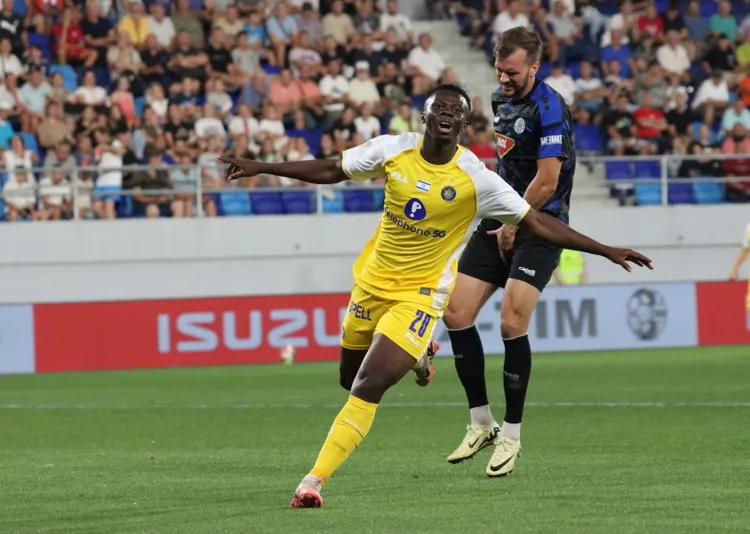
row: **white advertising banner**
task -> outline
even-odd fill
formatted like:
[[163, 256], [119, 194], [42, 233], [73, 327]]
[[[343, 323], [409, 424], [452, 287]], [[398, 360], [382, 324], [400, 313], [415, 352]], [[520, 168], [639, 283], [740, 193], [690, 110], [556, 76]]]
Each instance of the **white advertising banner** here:
[[[532, 349], [536, 352], [557, 352], [668, 347], [688, 347], [697, 345], [697, 307], [695, 285], [691, 283], [630, 285], [607, 285], [564, 287], [551, 286], [544, 291], [532, 317], [529, 332]], [[482, 338], [486, 354], [503, 354], [504, 348], [500, 332], [502, 291], [492, 297], [479, 314], [476, 324]], [[451, 355], [451, 346], [442, 321], [437, 329], [436, 338], [442, 345], [439, 355]]]
[[17, 306], [0, 306], [0, 375], [7, 374], [35, 373], [34, 334], [33, 305], [19, 305]]

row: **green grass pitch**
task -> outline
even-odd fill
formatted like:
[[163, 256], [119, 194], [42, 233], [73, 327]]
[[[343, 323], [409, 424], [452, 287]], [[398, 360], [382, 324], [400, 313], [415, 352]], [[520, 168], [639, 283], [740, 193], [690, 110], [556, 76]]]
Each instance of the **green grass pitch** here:
[[[324, 488], [325, 507], [319, 510], [293, 510], [288, 507], [294, 488], [311, 465], [346, 393], [338, 387], [335, 363], [178, 369], [126, 372], [0, 377], [0, 532], [41, 533], [328, 533], [611, 533], [748, 532], [750, 522], [750, 347], [536, 355], [523, 432], [524, 453], [512, 475], [496, 481], [483, 475], [490, 451], [459, 466], [444, 461], [463, 435], [468, 415], [451, 359], [439, 360], [435, 382], [425, 390], [416, 386], [411, 375], [387, 395], [366, 441]], [[488, 358], [488, 381], [497, 419], [502, 417], [501, 358]]]

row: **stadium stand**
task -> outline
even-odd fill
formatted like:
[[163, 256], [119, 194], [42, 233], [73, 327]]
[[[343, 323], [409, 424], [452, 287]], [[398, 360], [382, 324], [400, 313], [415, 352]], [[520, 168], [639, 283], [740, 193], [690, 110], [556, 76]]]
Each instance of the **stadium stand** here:
[[[207, 0], [78, 0], [29, 2], [4, 0], [0, 20], [0, 145], [2, 149], [4, 218], [11, 221], [72, 218], [74, 204], [83, 218], [289, 214], [377, 211], [382, 205], [382, 192], [345, 187], [323, 192], [321, 199], [303, 184], [278, 176], [262, 176], [239, 184], [245, 193], [222, 181], [215, 158], [223, 153], [272, 161], [336, 157], [343, 150], [377, 135], [419, 129], [418, 113], [430, 88], [441, 81], [461, 82], [426, 33], [420, 33], [394, 0], [382, 4], [369, 0], [286, 2]], [[546, 41], [540, 76], [565, 97], [576, 113], [576, 145], [582, 156], [642, 156], [637, 162], [613, 161], [588, 167], [622, 204], [660, 204], [665, 190], [673, 203], [748, 202], [750, 165], [742, 155], [750, 153], [750, 2], [705, 0], [648, 2], [579, 0], [465, 0], [429, 4], [436, 13], [453, 18], [471, 48], [484, 51], [490, 61], [493, 36], [517, 25], [532, 25]], [[494, 157], [494, 137], [480, 97], [463, 143], [490, 163]], [[691, 180], [661, 188], [662, 162], [660, 156], [671, 156], [669, 178]], [[710, 179], [725, 176], [739, 179], [724, 185]], [[150, 165], [152, 170], [127, 169], [133, 165]], [[167, 187], [169, 194], [148, 194]], [[679, 160], [688, 154], [701, 159]]]

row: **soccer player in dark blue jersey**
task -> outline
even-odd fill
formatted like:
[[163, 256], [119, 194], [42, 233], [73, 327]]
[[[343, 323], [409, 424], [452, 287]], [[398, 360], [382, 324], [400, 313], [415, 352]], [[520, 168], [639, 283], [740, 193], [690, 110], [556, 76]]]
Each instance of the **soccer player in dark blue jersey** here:
[[[481, 221], [459, 261], [457, 282], [444, 317], [455, 357], [455, 365], [469, 402], [471, 421], [461, 445], [447, 458], [450, 463], [458, 463], [473, 456], [482, 449], [494, 444], [495, 450], [485, 472], [489, 476], [496, 477], [510, 474], [521, 451], [520, 429], [531, 368], [531, 350], [527, 333], [532, 313], [543, 290], [550, 280], [560, 257], [560, 249], [525, 232], [487, 219]], [[571, 112], [561, 96], [543, 82], [536, 79], [542, 48], [541, 38], [533, 29], [523, 27], [506, 31], [497, 38], [494, 49], [499, 88], [492, 96], [500, 175], [536, 209], [567, 223], [575, 163]], [[504, 385], [506, 408], [503, 425], [496, 423], [490, 411], [485, 380], [483, 346], [474, 322], [481, 308], [498, 288], [504, 288], [501, 312], [501, 332], [505, 346]]]

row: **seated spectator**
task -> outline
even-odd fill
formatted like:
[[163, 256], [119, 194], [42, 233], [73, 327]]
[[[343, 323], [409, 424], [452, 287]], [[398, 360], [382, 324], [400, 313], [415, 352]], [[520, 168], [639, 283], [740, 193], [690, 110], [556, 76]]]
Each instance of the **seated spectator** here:
[[149, 18], [145, 15], [145, 8], [141, 0], [127, 0], [127, 6], [128, 14], [121, 18], [117, 26], [117, 32], [119, 37], [126, 35], [135, 48], [141, 48], [145, 43], [146, 39], [151, 33], [151, 27]]
[[154, 84], [150, 85], [146, 93], [146, 103], [153, 111], [158, 121], [163, 124], [167, 122], [167, 114], [169, 102], [165, 95], [163, 86], [155, 82]]
[[20, 167], [14, 170], [15, 180], [8, 180], [3, 187], [3, 195], [5, 203], [5, 211], [7, 219], [11, 222], [22, 220], [44, 220], [44, 212], [36, 209], [37, 200], [35, 190], [36, 186], [32, 178], [29, 177], [29, 173], [24, 167]]
[[170, 54], [164, 49], [161, 46], [154, 35], [150, 35], [146, 41], [145, 48], [139, 53], [141, 62], [140, 60], [139, 74], [143, 83], [147, 87], [156, 83], [168, 88], [170, 80], [168, 73], [168, 65], [171, 59]]
[[43, 166], [47, 175], [54, 169], [59, 169], [67, 172], [75, 170], [77, 166], [77, 162], [75, 156], [73, 155], [70, 143], [66, 142], [60, 142], [53, 150], [49, 150], [46, 155]]
[[390, 30], [394, 32], [397, 42], [404, 46], [409, 46], [413, 43], [414, 37], [411, 20], [407, 15], [398, 12], [398, 5], [396, 0], [388, 0], [386, 4], [386, 13], [381, 16], [380, 21], [381, 31], [386, 32]]
[[338, 59], [330, 61], [327, 66], [327, 74], [320, 79], [319, 88], [325, 110], [328, 115], [335, 119], [341, 115], [349, 98], [350, 88], [349, 82], [341, 73], [341, 65]]
[[229, 126], [229, 134], [231, 139], [236, 141], [238, 137], [245, 136], [248, 142], [255, 140], [260, 134], [259, 123], [256, 118], [252, 115], [252, 109], [247, 104], [241, 104], [238, 109], [238, 114], [230, 119]]
[[1, 83], [0, 88], [0, 109], [7, 111], [7, 118], [12, 123], [14, 130], [20, 130], [22, 126], [21, 119], [24, 109], [19, 98], [19, 89], [17, 83], [17, 77], [11, 74], [7, 74]]
[[368, 62], [358, 62], [355, 66], [356, 72], [356, 77], [351, 80], [349, 84], [349, 97], [351, 101], [358, 105], [368, 102], [374, 105], [378, 103], [380, 99], [376, 84], [371, 78], [369, 74], [370, 70]]
[[628, 109], [630, 105], [629, 96], [625, 93], [621, 93], [617, 98], [616, 107], [605, 114], [603, 121], [603, 125], [608, 139], [608, 146], [613, 155], [617, 156], [645, 154], [646, 156], [651, 150], [651, 146], [649, 142], [645, 140], [637, 138], [635, 134], [635, 121], [633, 115]]
[[123, 156], [127, 149], [119, 139], [112, 140], [109, 130], [103, 128], [95, 131], [96, 145], [95, 153], [98, 159], [99, 175], [95, 185], [93, 210], [98, 218], [111, 220], [116, 218], [115, 209], [115, 204], [120, 198], [119, 194], [123, 187]]
[[[602, 49], [606, 48], [616, 42], [622, 45], [630, 44], [630, 40], [629, 35], [638, 33], [638, 16], [635, 12], [634, 6], [632, 0], [624, 0], [620, 5], [620, 10], [609, 19], [606, 30], [602, 35], [600, 45]], [[614, 31], [618, 33], [611, 33]]]
[[83, 76], [82, 85], [77, 88], [70, 96], [68, 100], [69, 103], [76, 106], [74, 112], [80, 112], [84, 106], [92, 106], [99, 109], [97, 111], [103, 111], [109, 103], [109, 99], [107, 91], [102, 87], [97, 86], [94, 72], [88, 69]]
[[193, 48], [196, 50], [202, 50], [205, 43], [205, 36], [202, 23], [198, 15], [191, 9], [190, 0], [176, 0], [175, 4], [175, 8], [171, 11], [170, 16], [176, 32], [179, 38], [180, 33], [184, 33], [187, 37], [187, 43], [185, 48]]
[[633, 114], [636, 138], [648, 141], [654, 144], [663, 152], [668, 146], [666, 135], [669, 131], [669, 126], [664, 114], [659, 108], [655, 107], [653, 96], [649, 93], [644, 93], [642, 97], [641, 104]]
[[157, 2], [150, 5], [150, 15], [147, 20], [149, 31], [149, 36], [153, 36], [158, 44], [165, 49], [169, 48], [172, 44], [176, 35], [175, 27], [171, 19], [166, 15], [166, 11], [163, 4]]
[[218, 28], [213, 29], [206, 51], [208, 62], [207, 74], [209, 78], [214, 78], [222, 80], [230, 90], [238, 89], [246, 81], [238, 65], [234, 63], [232, 57], [226, 35], [222, 29]]
[[702, 64], [703, 69], [707, 76], [710, 76], [711, 72], [715, 70], [721, 71], [725, 77], [731, 74], [736, 66], [735, 48], [726, 35], [722, 34], [718, 38], [715, 45], [711, 46], [704, 55]]
[[122, 112], [128, 125], [134, 125], [138, 122], [138, 117], [136, 112], [135, 101], [133, 94], [130, 89], [130, 83], [129, 78], [125, 76], [122, 76], [117, 79], [115, 91], [112, 93], [110, 98], [113, 105], [118, 106]]
[[233, 102], [231, 97], [225, 88], [224, 81], [220, 78], [208, 80], [206, 87], [206, 104], [211, 104], [217, 112], [217, 116], [223, 121], [227, 118], [233, 107]]
[[718, 12], [712, 15], [709, 19], [708, 28], [715, 38], [723, 34], [732, 42], [736, 41], [736, 36], [738, 27], [736, 19], [731, 12], [732, 6], [731, 2], [724, 0], [718, 1]]
[[46, 220], [59, 220], [70, 217], [73, 211], [73, 197], [71, 184], [67, 178], [65, 172], [61, 169], [57, 168], [52, 170], [51, 174], [43, 178], [40, 182], [40, 211], [44, 213], [43, 218]]
[[300, 88], [294, 79], [289, 69], [284, 69], [271, 83], [268, 94], [269, 101], [274, 104], [284, 117], [285, 122], [289, 122], [292, 119], [288, 116], [299, 107], [302, 96]]
[[731, 108], [730, 106], [723, 114], [721, 127], [722, 135], [726, 136], [733, 130], [736, 125], [741, 125], [745, 131], [750, 131], [750, 112], [741, 98], [737, 98]]
[[215, 138], [220, 142], [226, 142], [227, 135], [224, 124], [217, 116], [219, 111], [215, 105], [207, 102], [203, 107], [203, 116], [195, 122], [194, 129], [199, 142], [205, 142], [210, 138]]
[[480, 159], [484, 162], [486, 167], [492, 170], [496, 169], [497, 165], [497, 147], [494, 132], [490, 129], [479, 131], [467, 148], [472, 152]]
[[124, 75], [133, 76], [139, 74], [143, 64], [140, 54], [136, 48], [134, 43], [130, 42], [130, 35], [126, 33], [122, 33], [118, 35], [116, 46], [110, 47], [107, 53], [107, 60], [111, 70], [111, 76], [116, 79]]
[[699, 141], [693, 141], [689, 143], [686, 153], [694, 157], [690, 159], [682, 160], [678, 171], [677, 176], [684, 178], [711, 177], [720, 177], [723, 173], [723, 166], [721, 161], [709, 157], [715, 152], [712, 149], [704, 147]]
[[[745, 73], [750, 72], [750, 31], [748, 31], [743, 34], [743, 42], [737, 46], [735, 58], [738, 69], [740, 72]], [[748, 15], [748, 20], [750, 23], [750, 15]]]
[[98, 53], [93, 49], [87, 48], [84, 39], [83, 31], [80, 25], [81, 15], [77, 8], [73, 7], [66, 7], [64, 11], [62, 20], [54, 25], [52, 33], [54, 39], [53, 50], [59, 64], [64, 65], [69, 64], [75, 66], [92, 66], [97, 59]]
[[575, 97], [576, 107], [593, 112], [601, 108], [604, 104], [606, 98], [611, 94], [611, 88], [605, 87], [604, 83], [599, 77], [595, 76], [592, 64], [588, 61], [583, 61], [580, 65], [580, 76], [575, 82], [576, 90]]
[[168, 66], [177, 79], [190, 78], [200, 80], [206, 80], [206, 68], [209, 62], [207, 54], [191, 44], [191, 35], [184, 31], [180, 31], [177, 36], [176, 41], [176, 45], [172, 53], [172, 57]]
[[688, 29], [680, 11], [680, 7], [677, 2], [670, 1], [665, 11], [661, 16], [663, 27], [663, 31], [664, 35], [668, 35], [671, 32], [675, 32], [678, 36], [680, 40], [688, 39]]
[[398, 113], [390, 121], [388, 125], [388, 133], [391, 134], [396, 135], [408, 132], [414, 132], [419, 130], [419, 122], [412, 109], [409, 104], [403, 104], [398, 107]]
[[[307, 141], [302, 137], [290, 139], [291, 148], [287, 155], [287, 161], [307, 161], [314, 160], [315, 156], [310, 151]], [[291, 180], [285, 177], [280, 177], [281, 186], [299, 186], [304, 187], [313, 185], [296, 180]]]
[[680, 42], [680, 34], [674, 30], [670, 30], [666, 36], [666, 42], [657, 49], [656, 56], [659, 65], [669, 73], [677, 74], [681, 76], [687, 73], [690, 68], [691, 64], [690, 58], [686, 49]]
[[669, 83], [665, 76], [663, 69], [658, 62], [654, 61], [648, 67], [646, 71], [638, 75], [635, 80], [635, 89], [636, 101], [640, 101], [644, 98], [645, 94], [649, 94], [652, 99], [652, 105], [662, 109], [665, 105], [667, 92], [669, 88]]
[[[261, 72], [261, 60], [263, 56], [262, 51], [271, 52], [264, 49], [260, 51], [248, 43], [247, 33], [241, 32], [238, 37], [236, 43], [231, 52], [233, 64], [236, 64], [238, 74], [246, 81], [252, 81], [256, 75]], [[272, 64], [273, 62], [266, 56], [267, 61]]]
[[[174, 199], [172, 203], [172, 216], [176, 218], [187, 217], [191, 217], [195, 200], [198, 182], [201, 178], [201, 171], [195, 164], [194, 159], [188, 150], [175, 151], [175, 166], [170, 168], [170, 179], [174, 193]], [[216, 216], [215, 212], [211, 216]]]
[[577, 92], [577, 87], [571, 76], [564, 72], [561, 62], [557, 62], [552, 65], [552, 70], [551, 75], [547, 77], [544, 81], [557, 92], [562, 96], [566, 103], [570, 106], [574, 105], [575, 96]]
[[607, 46], [602, 49], [601, 54], [602, 71], [605, 75], [610, 74], [610, 68], [612, 60], [617, 60], [620, 64], [620, 75], [625, 78], [631, 78], [633, 69], [632, 62], [633, 53], [629, 45], [625, 44], [621, 44], [622, 40], [622, 33], [618, 30], [612, 30], [612, 44]]
[[373, 116], [373, 107], [371, 103], [366, 103], [361, 106], [359, 116], [354, 119], [355, 127], [357, 132], [361, 134], [365, 142], [380, 135], [381, 131], [381, 124], [377, 117]]
[[382, 40], [383, 35], [380, 25], [380, 13], [373, 10], [372, 0], [360, 0], [356, 5], [357, 12], [352, 20], [355, 30], [362, 36], [367, 35], [378, 41]]
[[147, 156], [147, 163], [151, 168], [147, 170], [137, 171], [132, 181], [133, 201], [132, 216], [152, 218], [167, 217], [171, 216], [172, 188], [168, 170], [162, 164], [163, 153], [153, 150]]
[[297, 37], [299, 30], [298, 22], [296, 17], [290, 13], [287, 4], [282, 1], [275, 3], [273, 10], [273, 15], [266, 20], [266, 28], [277, 59], [281, 64], [285, 64], [285, 58], [287, 58], [287, 52], [293, 42]]
[[4, 37], [0, 42], [0, 78], [5, 77], [8, 73], [16, 76], [21, 75], [24, 71], [23, 67], [18, 57], [13, 52], [11, 41]]
[[15, 180], [14, 170], [18, 168], [25, 168], [28, 172], [32, 169], [35, 163], [38, 158], [37, 154], [27, 149], [23, 138], [19, 136], [14, 136], [11, 140], [9, 149], [2, 152], [3, 172], [7, 172], [7, 180]]
[[190, 120], [182, 106], [176, 103], [169, 104], [168, 113], [168, 120], [164, 127], [168, 146], [173, 147], [180, 141], [192, 144], [196, 137], [194, 131], [194, 121]]
[[[321, 146], [319, 151], [317, 155], [316, 154], [316, 159], [335, 159], [340, 157], [341, 150], [337, 148], [335, 144], [331, 135], [326, 134], [321, 137]], [[352, 146], [354, 146], [354, 139], [352, 139]]]
[[239, 11], [236, 5], [230, 4], [226, 8], [223, 14], [215, 19], [213, 23], [213, 29], [219, 28], [227, 35], [230, 45], [234, 44], [238, 35], [243, 32], [245, 24], [239, 15]]
[[263, 141], [270, 140], [273, 146], [277, 151], [287, 145], [288, 140], [286, 136], [286, 131], [278, 109], [274, 104], [270, 103], [264, 107], [263, 116], [259, 124], [260, 135]]
[[582, 58], [595, 56], [596, 51], [592, 51], [590, 46], [583, 39], [583, 26], [581, 21], [572, 15], [574, 14], [568, 11], [565, 3], [561, 0], [556, 0], [553, 4], [553, 13], [548, 16], [547, 20], [550, 25], [558, 47], [558, 57], [557, 61], [567, 64], [568, 62], [581, 60]]
[[724, 155], [729, 155], [742, 156], [736, 158], [724, 160], [724, 168], [725, 176], [729, 178], [746, 178], [747, 180], [735, 182], [728, 182], [726, 185], [726, 199], [731, 202], [746, 202], [750, 201], [750, 140], [744, 127], [740, 124], [736, 124], [722, 144], [721, 150]]
[[492, 29], [495, 35], [499, 35], [511, 29], [518, 27], [526, 27], [530, 25], [529, 19], [523, 11], [523, 2], [520, 0], [508, 0], [506, 3], [506, 9], [502, 9], [502, 1], [498, 0], [497, 4], [499, 8], [492, 24]]
[[692, 101], [691, 108], [693, 109], [695, 118], [708, 124], [713, 124], [719, 114], [725, 110], [729, 104], [729, 91], [727, 83], [723, 78], [724, 74], [723, 71], [716, 70], [711, 73], [711, 77], [703, 81], [699, 87]]
[[201, 172], [202, 186], [207, 193], [203, 195], [202, 203], [204, 212], [206, 216], [213, 217], [217, 216], [217, 194], [226, 184], [223, 178], [223, 169], [220, 168], [217, 158], [222, 156], [224, 144], [216, 138], [211, 138], [206, 147], [206, 151], [201, 153], [197, 160], [197, 165]]
[[323, 36], [331, 35], [338, 45], [346, 45], [349, 39], [349, 35], [355, 32], [355, 30], [352, 19], [349, 14], [344, 13], [344, 3], [340, 0], [334, 0], [331, 4], [331, 12], [324, 16], [322, 21], [323, 29]]
[[42, 72], [38, 68], [34, 68], [29, 74], [28, 81], [18, 92], [19, 103], [23, 106], [25, 112], [21, 118], [21, 127], [24, 132], [36, 132], [40, 121], [44, 118], [46, 102], [52, 92], [52, 88], [44, 79]]
[[670, 134], [674, 137], [686, 137], [691, 135], [691, 132], [693, 120], [691, 111], [688, 105], [688, 98], [687, 93], [678, 93], [675, 97], [673, 106], [671, 106], [665, 116], [669, 125]]
[[645, 13], [638, 18], [638, 29], [641, 36], [645, 35], [649, 35], [657, 42], [662, 40], [664, 32], [664, 23], [661, 17], [658, 13], [655, 3], [652, 1], [646, 5]]
[[297, 76], [300, 70], [303, 66], [309, 67], [310, 71], [316, 75], [322, 72], [322, 59], [319, 53], [312, 47], [309, 34], [306, 32], [300, 32], [296, 45], [292, 48], [289, 54], [289, 59], [290, 67]]
[[410, 103], [411, 86], [411, 82], [399, 68], [393, 63], [386, 63], [383, 68], [377, 86], [381, 99], [381, 105], [385, 107], [395, 108], [402, 104]]
[[101, 16], [101, 4], [96, 0], [87, 0], [85, 6], [85, 17], [81, 23], [81, 28], [83, 36], [83, 42], [86, 49], [96, 54], [92, 64], [99, 67], [105, 67], [107, 63], [106, 59], [108, 46], [115, 42], [114, 30], [111, 23], [108, 19]]
[[426, 34], [419, 35], [419, 45], [413, 49], [408, 56], [408, 63], [413, 72], [415, 77], [421, 77], [426, 79], [432, 84], [438, 81], [442, 73], [446, 66], [440, 55], [432, 46], [432, 39], [430, 35]]
[[299, 26], [300, 32], [305, 32], [309, 35], [311, 46], [317, 50], [321, 50], [324, 35], [322, 22], [319, 11], [309, 2], [303, 2], [299, 20]]
[[47, 105], [47, 111], [43, 120], [39, 122], [37, 135], [39, 144], [42, 148], [49, 149], [70, 138], [72, 133], [63, 117], [62, 107], [58, 102], [50, 101]]
[[50, 68], [50, 61], [42, 55], [42, 51], [38, 46], [30, 45], [24, 57], [25, 69], [24, 78], [27, 79], [29, 73], [35, 70], [39, 70], [45, 78], [48, 76]]

